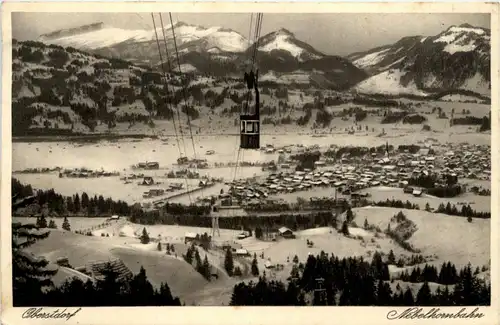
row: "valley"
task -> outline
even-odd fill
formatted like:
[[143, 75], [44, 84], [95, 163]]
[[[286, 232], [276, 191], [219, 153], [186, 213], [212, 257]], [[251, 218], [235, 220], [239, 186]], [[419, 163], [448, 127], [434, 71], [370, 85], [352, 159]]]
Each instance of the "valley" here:
[[[115, 272], [152, 303], [154, 297], [175, 305], [262, 305], [272, 300], [277, 305], [381, 305], [449, 304], [463, 294], [464, 281], [475, 281], [477, 291], [456, 304], [485, 304], [490, 299], [491, 247], [491, 140], [490, 29], [465, 24], [447, 27], [432, 36], [408, 36], [396, 42], [343, 57], [322, 53], [283, 27], [252, 40], [229, 28], [201, 26], [180, 22], [154, 30], [122, 29], [98, 23], [46, 33], [32, 41], [12, 41], [12, 161], [13, 231], [29, 224], [51, 233], [22, 251], [18, 243], [14, 251], [32, 253], [58, 272], [51, 278], [55, 286], [45, 295], [57, 303], [73, 290], [82, 290], [84, 296], [110, 279]], [[251, 67], [259, 70], [260, 145], [252, 150], [240, 148], [240, 115], [256, 106], [255, 94], [247, 89], [242, 76]], [[317, 296], [318, 278], [328, 282], [326, 296]], [[162, 35], [166, 53], [164, 59], [157, 35]], [[68, 285], [76, 276], [82, 283]], [[32, 230], [13, 234], [21, 238]], [[99, 269], [105, 263], [112, 271]]]

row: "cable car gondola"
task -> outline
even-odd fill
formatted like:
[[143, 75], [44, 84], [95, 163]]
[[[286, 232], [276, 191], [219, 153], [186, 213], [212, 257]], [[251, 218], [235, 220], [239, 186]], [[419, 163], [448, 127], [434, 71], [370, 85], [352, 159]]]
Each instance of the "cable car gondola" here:
[[258, 87], [258, 69], [254, 75], [253, 69], [249, 74], [245, 72], [244, 76], [244, 80], [248, 88], [251, 92], [252, 88], [253, 88], [255, 92], [255, 110], [247, 110], [246, 114], [244, 113], [240, 115], [240, 149], [260, 149], [260, 108], [259, 101], [260, 99]]

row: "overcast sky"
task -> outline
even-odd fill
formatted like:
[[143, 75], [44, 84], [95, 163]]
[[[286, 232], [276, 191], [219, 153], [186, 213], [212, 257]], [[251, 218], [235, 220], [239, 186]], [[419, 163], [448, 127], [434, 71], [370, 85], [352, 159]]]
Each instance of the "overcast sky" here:
[[[308, 43], [317, 49], [327, 54], [344, 55], [354, 52], [366, 50], [379, 46], [392, 43], [403, 37], [418, 35], [428, 36], [435, 35], [453, 25], [460, 25], [466, 23], [474, 26], [490, 28], [490, 14], [361, 14], [357, 13], [347, 14], [277, 14], [265, 13], [263, 19], [261, 35], [281, 28], [285, 28], [295, 33], [297, 38]], [[12, 13], [12, 25], [13, 37], [20, 40], [34, 40], [41, 34], [65, 28], [77, 27], [86, 24], [101, 22], [114, 27], [129, 29], [152, 29], [152, 20], [149, 13], [134, 14], [130, 13]], [[172, 19], [207, 27], [212, 26], [220, 26], [233, 29], [248, 38], [251, 14], [209, 13], [198, 14], [190, 13], [174, 13]], [[163, 14], [164, 24], [168, 21], [168, 13]]]

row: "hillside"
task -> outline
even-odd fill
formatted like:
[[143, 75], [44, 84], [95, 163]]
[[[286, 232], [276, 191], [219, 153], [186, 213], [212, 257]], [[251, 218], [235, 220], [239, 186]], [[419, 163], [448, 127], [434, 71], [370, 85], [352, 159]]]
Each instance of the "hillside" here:
[[424, 96], [428, 93], [453, 90], [460, 91], [469, 91], [484, 96], [490, 96], [491, 89], [490, 66], [490, 30], [466, 25], [451, 27], [437, 35], [428, 37], [417, 36], [404, 38], [393, 44], [375, 48], [365, 52], [352, 53], [348, 57], [356, 66], [369, 72], [372, 76], [358, 84], [355, 88], [359, 92], [368, 94], [372, 93], [392, 95], [405, 94]]
[[[28, 250], [39, 256], [44, 256], [50, 263], [55, 263], [58, 258], [67, 257], [71, 266], [77, 268], [92, 262], [109, 260], [119, 257], [133, 273], [138, 273], [141, 266], [144, 267], [152, 284], [157, 288], [163, 282], [167, 282], [175, 295], [183, 296], [191, 294], [206, 285], [207, 281], [184, 261], [157, 251], [148, 251], [141, 248], [135, 248], [132, 243], [136, 242], [136, 247], [141, 245], [137, 239], [124, 237], [112, 237], [106, 238], [80, 235], [75, 233], [52, 229], [48, 238], [33, 245]], [[57, 282], [63, 282], [65, 278], [76, 276], [68, 272], [63, 272]]]
[[[486, 219], [474, 219], [471, 223], [467, 222], [466, 218], [433, 213], [419, 210], [400, 209], [377, 207], [367, 207], [361, 208], [353, 209], [354, 216], [354, 221], [358, 224], [362, 224], [366, 218], [367, 222], [371, 225], [377, 226], [383, 231], [387, 229], [390, 223], [392, 229], [396, 229], [392, 219], [401, 210], [406, 217], [414, 223], [416, 227], [414, 232], [407, 241], [410, 244], [416, 249], [420, 250], [422, 255], [432, 254], [437, 256], [436, 264], [442, 263], [443, 260], [449, 260], [461, 267], [466, 266], [469, 262], [475, 266], [487, 265], [490, 257], [490, 220]], [[446, 236], [442, 235], [446, 232]]]
[[146, 71], [122, 60], [105, 58], [88, 54], [71, 48], [64, 48], [52, 45], [47, 46], [38, 42], [18, 42], [14, 41], [12, 52], [13, 56], [12, 67], [13, 74], [12, 93], [12, 104], [14, 135], [52, 129], [56, 129], [60, 133], [77, 133], [95, 129], [98, 124], [107, 123], [111, 129], [116, 121], [133, 122], [137, 116], [147, 117], [152, 114], [167, 114], [158, 107], [160, 95], [154, 96], [149, 92], [147, 97], [145, 91], [141, 95], [140, 80], [147, 76]]
[[[48, 45], [38, 42], [18, 42], [14, 40], [12, 68], [13, 73], [12, 92], [13, 135], [59, 135], [113, 132], [118, 130], [131, 129], [137, 124], [154, 127], [153, 119], [172, 121], [175, 111], [179, 111], [178, 119], [183, 128], [187, 127], [187, 113], [193, 121], [198, 118], [201, 110], [219, 107], [225, 103], [229, 105], [226, 109], [235, 106], [245, 98], [242, 90], [228, 90], [238, 83], [230, 79], [218, 79], [172, 74], [168, 74], [169, 93], [167, 105], [167, 90], [164, 85], [165, 80], [160, 73], [154, 70], [140, 67], [120, 59], [107, 58], [77, 50], [71, 47], [65, 48], [55, 45]], [[189, 95], [184, 96], [183, 83], [188, 85]], [[216, 87], [208, 90], [209, 86]], [[220, 83], [224, 87], [217, 87]]]
[[[199, 130], [203, 127], [212, 130], [226, 129], [231, 127], [247, 97], [240, 77], [215, 76], [168, 73], [169, 90], [165, 89], [165, 80], [157, 70], [141, 67], [120, 59], [108, 58], [74, 49], [30, 41], [18, 42], [14, 40], [12, 65], [13, 77], [12, 89], [13, 136], [40, 135], [59, 135], [103, 133], [117, 133], [146, 134], [148, 129], [153, 129], [161, 119], [167, 133], [173, 133], [173, 118], [188, 133], [187, 114], [192, 124]], [[309, 105], [314, 108], [313, 92], [315, 87], [324, 88], [323, 95], [340, 97], [340, 93], [325, 88], [348, 88], [350, 81], [344, 74], [359, 74], [359, 70], [351, 65], [353, 71], [336, 69], [335, 66], [347, 66], [343, 59], [335, 57], [325, 57], [318, 60], [299, 62], [295, 59], [296, 67], [304, 68], [291, 73], [270, 71], [262, 74], [261, 115], [275, 116], [279, 109], [278, 119], [288, 124], [295, 124]], [[315, 70], [317, 63], [334, 70], [321, 73]], [[189, 56], [203, 58], [204, 54], [190, 51]], [[251, 97], [248, 105], [254, 105]], [[181, 84], [186, 85], [186, 93]], [[268, 124], [273, 121], [263, 121]]]

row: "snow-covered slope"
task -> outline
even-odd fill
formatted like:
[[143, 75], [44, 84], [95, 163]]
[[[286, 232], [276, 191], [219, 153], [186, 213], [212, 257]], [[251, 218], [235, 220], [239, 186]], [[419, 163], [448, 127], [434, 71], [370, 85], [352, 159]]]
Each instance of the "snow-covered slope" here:
[[387, 70], [365, 80], [356, 85], [355, 90], [361, 93], [368, 94], [383, 94], [392, 96], [403, 95], [408, 95], [427, 96], [426, 93], [418, 89], [414, 82], [410, 81], [408, 84], [404, 85], [401, 82], [402, 78], [404, 77], [405, 73], [398, 69], [393, 70]]
[[356, 66], [370, 72], [372, 76], [355, 87], [357, 91], [379, 93], [386, 93], [388, 84], [392, 85], [391, 93], [395, 95], [409, 92], [413, 94], [455, 90], [460, 91], [470, 91], [485, 96], [491, 96], [490, 62], [490, 30], [466, 25], [451, 27], [436, 36], [426, 37], [418, 36], [405, 38], [391, 45], [381, 47], [362, 53], [355, 53], [348, 56]]
[[392, 68], [403, 61], [407, 56], [411, 54], [416, 47], [426, 38], [419, 36], [414, 37], [406, 37], [393, 44], [383, 46], [372, 49], [368, 51], [354, 53], [349, 55], [348, 58], [352, 61], [354, 65], [372, 74], [375, 74]]
[[476, 28], [468, 25], [463, 25], [458, 27], [454, 26], [451, 27], [443, 33], [437, 36], [438, 37], [432, 41], [435, 43], [444, 43], [445, 45], [443, 51], [453, 54], [459, 52], [470, 52], [480, 48], [484, 41], [490, 41], [489, 30], [488, 32], [484, 29], [480, 28]]

